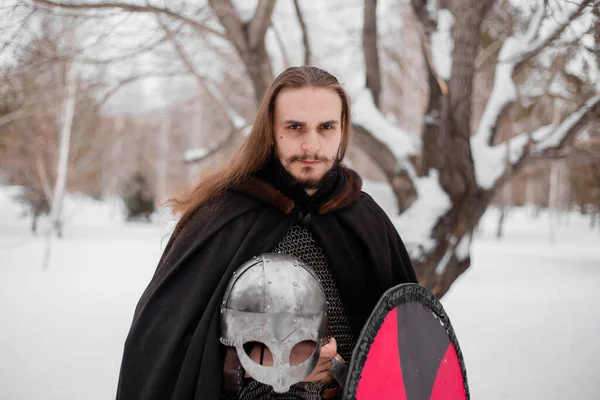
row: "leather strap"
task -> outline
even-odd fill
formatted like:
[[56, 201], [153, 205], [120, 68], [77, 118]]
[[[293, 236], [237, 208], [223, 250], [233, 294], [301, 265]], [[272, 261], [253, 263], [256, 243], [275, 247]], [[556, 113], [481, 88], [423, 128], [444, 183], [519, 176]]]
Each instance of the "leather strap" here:
[[233, 347], [228, 347], [226, 353], [223, 371], [223, 383], [225, 391], [232, 393], [238, 393], [243, 387], [243, 378], [244, 372], [235, 348]]

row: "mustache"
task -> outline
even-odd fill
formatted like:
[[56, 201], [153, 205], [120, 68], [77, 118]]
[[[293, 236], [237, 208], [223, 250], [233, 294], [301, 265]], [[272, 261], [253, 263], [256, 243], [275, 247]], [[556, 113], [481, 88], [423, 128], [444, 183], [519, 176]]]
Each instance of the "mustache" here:
[[304, 155], [295, 155], [289, 158], [288, 157], [288, 162], [291, 163], [297, 161], [314, 161], [329, 162], [333, 160], [328, 158], [324, 156], [320, 156], [317, 154], [312, 155], [306, 154], [302, 154]]

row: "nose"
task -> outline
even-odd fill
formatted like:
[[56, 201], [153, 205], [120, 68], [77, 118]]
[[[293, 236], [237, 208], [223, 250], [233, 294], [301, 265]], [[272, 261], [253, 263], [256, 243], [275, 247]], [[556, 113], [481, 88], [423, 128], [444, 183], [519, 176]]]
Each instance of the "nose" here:
[[317, 153], [320, 149], [320, 144], [318, 134], [315, 130], [308, 130], [303, 137], [302, 145], [301, 148], [303, 152], [311, 154]]

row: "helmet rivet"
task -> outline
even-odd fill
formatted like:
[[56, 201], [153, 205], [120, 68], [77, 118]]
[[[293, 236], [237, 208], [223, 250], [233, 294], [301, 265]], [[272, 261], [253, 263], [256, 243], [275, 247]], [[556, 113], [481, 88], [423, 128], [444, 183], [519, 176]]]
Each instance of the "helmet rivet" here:
[[272, 284], [272, 281], [270, 280], [269, 279], [268, 284]]
[[297, 282], [293, 282], [293, 286], [297, 287], [298, 285], [298, 283]]
[[295, 324], [296, 324], [297, 321], [295, 319], [292, 321], [294, 325]]

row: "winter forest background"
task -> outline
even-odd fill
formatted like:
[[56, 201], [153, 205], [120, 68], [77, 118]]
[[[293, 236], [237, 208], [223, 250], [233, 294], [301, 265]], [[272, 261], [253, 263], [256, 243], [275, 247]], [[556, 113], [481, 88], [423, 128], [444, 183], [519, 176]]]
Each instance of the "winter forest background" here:
[[474, 399], [596, 399], [599, 393], [600, 321], [600, 127], [600, 2], [596, 0], [277, 0], [139, 1], [133, 0], [1, 0], [0, 15], [0, 399], [105, 399], [114, 397], [122, 348], [136, 302], [149, 280], [176, 220], [160, 204], [224, 162], [247, 134], [259, 101], [274, 76], [290, 65], [313, 64], [336, 74], [352, 97], [353, 135], [347, 163], [362, 175], [366, 187], [391, 218], [409, 250], [421, 283], [441, 298], [452, 320], [464, 354]]

